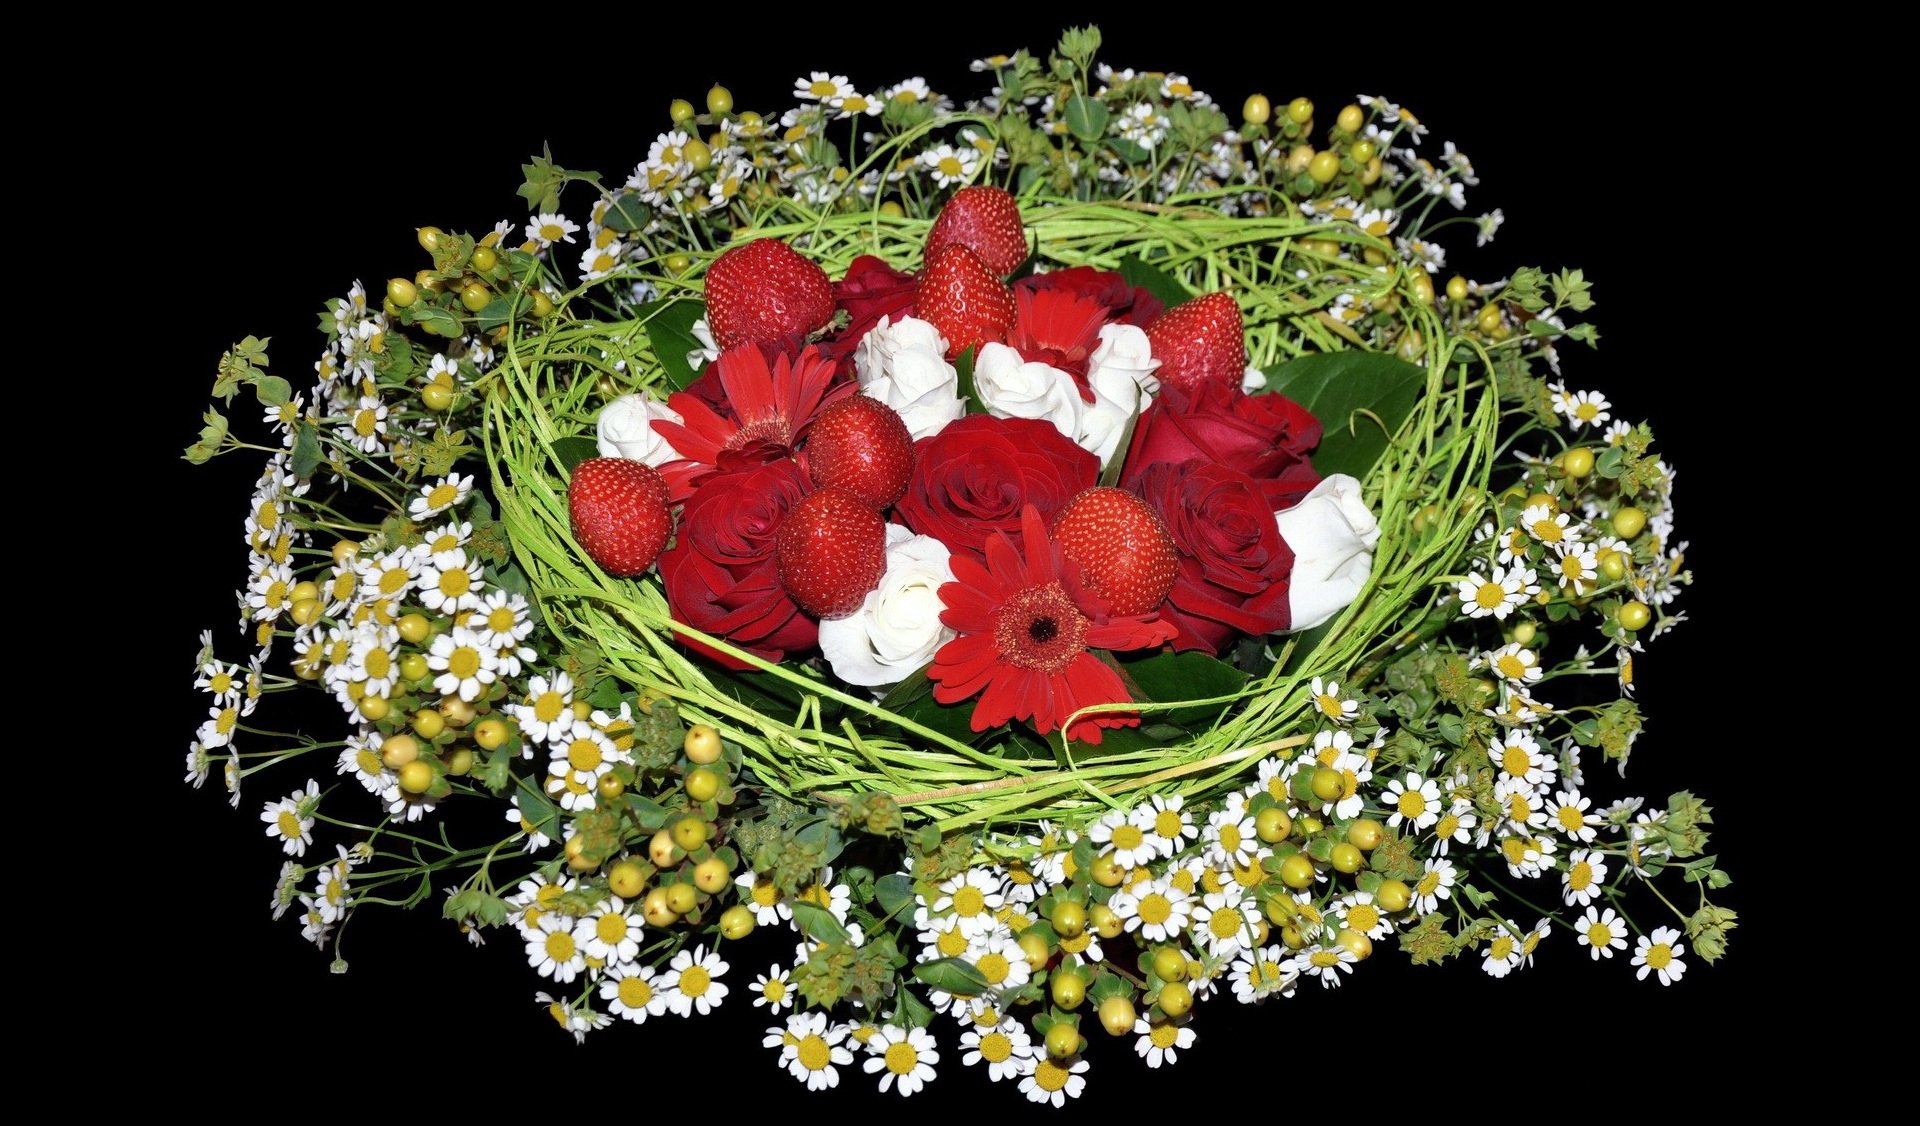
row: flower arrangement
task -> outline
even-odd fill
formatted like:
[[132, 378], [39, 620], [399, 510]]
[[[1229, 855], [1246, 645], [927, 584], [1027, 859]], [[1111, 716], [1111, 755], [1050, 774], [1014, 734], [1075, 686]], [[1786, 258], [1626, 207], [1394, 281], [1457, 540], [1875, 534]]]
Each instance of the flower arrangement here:
[[[830, 73], [806, 76], [780, 118], [736, 111], [724, 89], [688, 106], [621, 185], [538, 158], [524, 167], [531, 218], [476, 236], [423, 228], [421, 272], [331, 304], [314, 387], [297, 394], [251, 337], [221, 357], [215, 397], [255, 396], [275, 442], [249, 508], [244, 664], [202, 639], [195, 684], [212, 698], [187, 759], [193, 785], [221, 771], [236, 806], [261, 774], [295, 775], [260, 806], [263, 829], [289, 854], [272, 902], [324, 950], [354, 910], [431, 895], [469, 936], [521, 943], [552, 1017], [578, 1038], [620, 1022], [703, 1015], [738, 990], [769, 1010], [768, 1057], [812, 1089], [861, 1071], [904, 1096], [949, 1066], [978, 1067], [1053, 1106], [1080, 1095], [1104, 1031], [1158, 1068], [1194, 1045], [1198, 1001], [1277, 1002], [1312, 983], [1331, 988], [1390, 943], [1419, 963], [1465, 956], [1503, 977], [1558, 941], [1665, 983], [1720, 955], [1736, 919], [1705, 896], [1726, 881], [1705, 849], [1711, 812], [1687, 792], [1656, 806], [1595, 795], [1638, 736], [1632, 656], [1674, 622], [1685, 545], [1674, 539], [1670, 469], [1598, 393], [1564, 388], [1556, 348], [1595, 342], [1579, 273], [1440, 282], [1449, 228], [1490, 239], [1501, 219], [1463, 213], [1473, 165], [1400, 106], [1363, 97], [1317, 128], [1313, 105], [1249, 99], [1237, 124], [1182, 77], [1094, 67], [1097, 32], [1074, 31], [1050, 55], [978, 60], [993, 93], [959, 108], [918, 79], [866, 94]], [[346, 716], [339, 739], [263, 731], [263, 697], [320, 688]], [[501, 833], [449, 840], [443, 806], [490, 803]], [[249, 449], [215, 408], [189, 460]], [[753, 931], [779, 929], [799, 944], [767, 955]], [[1641, 897], [1675, 918], [1649, 928], [1632, 919]]]

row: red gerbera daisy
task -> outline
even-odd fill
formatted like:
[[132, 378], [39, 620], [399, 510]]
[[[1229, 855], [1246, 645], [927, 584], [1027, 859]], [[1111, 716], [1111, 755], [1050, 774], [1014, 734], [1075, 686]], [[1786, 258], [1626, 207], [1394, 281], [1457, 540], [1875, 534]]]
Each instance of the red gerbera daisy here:
[[[949, 560], [957, 581], [941, 586], [942, 622], [961, 634], [940, 648], [928, 673], [936, 700], [950, 704], [978, 695], [971, 719], [972, 730], [983, 731], [1017, 719], [1029, 719], [1043, 736], [1083, 706], [1132, 700], [1116, 672], [1087, 651], [1091, 648], [1127, 650], [1160, 645], [1176, 636], [1171, 626], [1152, 615], [1115, 617], [1080, 585], [1077, 568], [1063, 558], [1035, 507], [1028, 504], [1021, 513], [1025, 559], [1003, 531], [986, 542], [986, 566], [958, 553]], [[1138, 726], [1138, 714], [1111, 712], [1080, 719], [1067, 732], [1071, 739], [1099, 744], [1103, 727]]]
[[676, 502], [685, 498], [700, 482], [717, 471], [741, 469], [790, 455], [822, 406], [858, 391], [852, 381], [833, 388], [834, 364], [811, 345], [792, 358], [783, 353], [771, 360], [758, 345], [746, 344], [722, 353], [714, 365], [732, 418], [717, 411], [699, 396], [682, 391], [669, 396], [668, 405], [682, 416], [684, 423], [656, 420], [652, 425], [684, 459], [661, 467]]
[[1089, 357], [1099, 346], [1099, 330], [1108, 321], [1109, 309], [1098, 301], [1065, 289], [1023, 289], [1016, 290], [1017, 314], [1007, 340], [1027, 362], [1041, 362], [1072, 375], [1083, 399], [1090, 403], [1095, 399], [1087, 379]]

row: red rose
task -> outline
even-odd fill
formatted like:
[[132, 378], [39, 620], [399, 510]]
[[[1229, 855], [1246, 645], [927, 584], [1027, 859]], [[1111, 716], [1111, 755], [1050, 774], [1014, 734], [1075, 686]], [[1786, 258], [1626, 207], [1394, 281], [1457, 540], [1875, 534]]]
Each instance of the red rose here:
[[848, 314], [848, 324], [821, 344], [822, 352], [840, 363], [842, 374], [851, 373], [853, 355], [868, 332], [879, 324], [914, 315], [917, 281], [915, 275], [898, 271], [876, 256], [860, 256], [851, 263], [844, 278], [832, 284], [836, 306]]
[[1225, 465], [1259, 482], [1269, 502], [1269, 513], [1292, 505], [1320, 480], [1308, 459], [1308, 452], [1320, 442], [1321, 424], [1307, 409], [1279, 394], [1247, 395], [1238, 389], [1208, 384], [1188, 393], [1169, 385], [1139, 418], [1127, 455], [1121, 486], [1129, 489], [1157, 463], [1177, 464], [1193, 459]]
[[[710, 477], [699, 486], [682, 510], [675, 545], [659, 557], [659, 568], [675, 619], [776, 662], [789, 651], [810, 648], [817, 642], [817, 624], [789, 598], [778, 576], [774, 554], [775, 532], [791, 506], [811, 490], [806, 477], [797, 464], [785, 459]], [[744, 664], [683, 636], [687, 644], [731, 668], [747, 668]]]
[[953, 551], [985, 564], [985, 545], [995, 532], [1003, 531], [1020, 546], [1022, 505], [1032, 504], [1047, 523], [1072, 496], [1097, 482], [1099, 459], [1073, 443], [1048, 421], [969, 415], [916, 442], [916, 459], [906, 495], [896, 506], [896, 517], [914, 532], [935, 537]]
[[1052, 289], [1064, 290], [1095, 300], [1110, 310], [1108, 322], [1134, 325], [1143, 328], [1160, 314], [1164, 305], [1146, 289], [1132, 286], [1118, 273], [1081, 266], [1028, 276], [1014, 283], [1015, 290], [1024, 289], [1039, 292]]
[[1160, 462], [1139, 476], [1131, 488], [1158, 512], [1170, 531], [1178, 553], [1177, 579], [1159, 615], [1180, 631], [1173, 643], [1177, 650], [1198, 649], [1216, 655], [1238, 634], [1259, 636], [1285, 629], [1290, 625], [1289, 582], [1294, 556], [1279, 532], [1273, 509], [1261, 484], [1229, 466], [1194, 459], [1180, 464]]

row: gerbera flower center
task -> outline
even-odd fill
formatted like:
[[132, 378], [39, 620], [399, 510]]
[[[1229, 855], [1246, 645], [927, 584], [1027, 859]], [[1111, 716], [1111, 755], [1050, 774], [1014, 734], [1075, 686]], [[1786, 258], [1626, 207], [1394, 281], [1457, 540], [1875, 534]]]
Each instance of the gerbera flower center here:
[[739, 450], [756, 443], [765, 443], [785, 448], [791, 447], [790, 424], [784, 416], [778, 415], [742, 423], [739, 430], [729, 437], [722, 447], [727, 450]]
[[1073, 604], [1058, 580], [1020, 590], [1008, 597], [999, 610], [995, 633], [996, 647], [1017, 667], [1058, 674], [1085, 652], [1085, 638], [1088, 621]]

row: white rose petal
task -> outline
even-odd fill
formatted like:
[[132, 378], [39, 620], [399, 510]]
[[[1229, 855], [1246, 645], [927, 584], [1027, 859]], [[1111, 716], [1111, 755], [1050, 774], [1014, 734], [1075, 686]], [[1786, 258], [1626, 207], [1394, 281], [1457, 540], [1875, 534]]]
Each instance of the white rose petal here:
[[1295, 506], [1275, 513], [1278, 529], [1295, 556], [1289, 595], [1291, 631], [1306, 630], [1324, 623], [1353, 601], [1367, 581], [1380, 532], [1376, 518], [1364, 504], [1358, 479], [1337, 473], [1322, 480]]
[[877, 587], [867, 594], [859, 610], [844, 618], [820, 622], [818, 644], [836, 676], [849, 683], [876, 688], [895, 684], [931, 661], [936, 650], [957, 634], [938, 620], [945, 606], [939, 597], [940, 586], [953, 580], [947, 547], [931, 537], [915, 534], [900, 525], [887, 525], [887, 568]]
[[1071, 375], [1044, 363], [1025, 361], [1017, 350], [1003, 344], [987, 343], [980, 348], [974, 371], [974, 388], [990, 414], [1004, 418], [1045, 419], [1071, 440], [1078, 434], [1082, 417], [1089, 405], [1082, 399]]
[[598, 448], [601, 456], [638, 460], [657, 467], [680, 456], [667, 441], [652, 428], [651, 421], [662, 420], [683, 423], [682, 415], [646, 394], [635, 393], [621, 396], [604, 406], [597, 421]]
[[1100, 329], [1101, 343], [1089, 359], [1088, 378], [1096, 400], [1084, 413], [1074, 436], [1076, 443], [1099, 458], [1103, 466], [1111, 459], [1131, 417], [1147, 408], [1160, 384], [1154, 373], [1162, 362], [1152, 357], [1145, 331], [1131, 325], [1107, 324]]
[[686, 358], [688, 364], [696, 373], [700, 372], [717, 359], [720, 353], [717, 342], [713, 336], [708, 322], [704, 317], [696, 320], [691, 327], [692, 334], [702, 346], [688, 352]]
[[1242, 390], [1245, 394], [1253, 394], [1265, 388], [1268, 383], [1268, 379], [1264, 372], [1257, 367], [1250, 365], [1243, 371]]
[[945, 360], [948, 345], [931, 323], [913, 318], [904, 318], [890, 324], [880, 324], [866, 334], [855, 354], [855, 367], [863, 393], [896, 409], [914, 439], [929, 437], [965, 414], [966, 404], [959, 396], [957, 370]]

